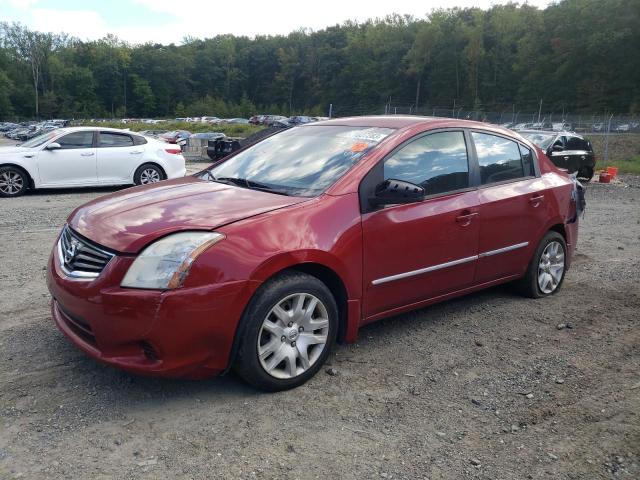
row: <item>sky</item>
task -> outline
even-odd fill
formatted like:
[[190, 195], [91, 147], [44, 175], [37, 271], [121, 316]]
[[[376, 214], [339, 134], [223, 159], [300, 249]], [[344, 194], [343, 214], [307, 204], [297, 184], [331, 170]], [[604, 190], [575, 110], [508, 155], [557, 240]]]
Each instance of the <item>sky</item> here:
[[[243, 0], [236, 2], [223, 2], [210, 0], [0, 0], [0, 21], [19, 22], [34, 30], [50, 32], [63, 32], [83, 40], [101, 38], [110, 33], [131, 43], [180, 43], [186, 37], [206, 38], [228, 33], [247, 36], [285, 34], [300, 28], [317, 30], [349, 20], [363, 21], [369, 18], [383, 17], [390, 13], [409, 14], [422, 19], [432, 8], [465, 7], [477, 6], [483, 8], [508, 2], [499, 0], [456, 0], [452, 1], [436, 0], [395, 0], [391, 1], [363, 0]], [[528, 4], [543, 8], [551, 2], [547, 0], [528, 0]]]

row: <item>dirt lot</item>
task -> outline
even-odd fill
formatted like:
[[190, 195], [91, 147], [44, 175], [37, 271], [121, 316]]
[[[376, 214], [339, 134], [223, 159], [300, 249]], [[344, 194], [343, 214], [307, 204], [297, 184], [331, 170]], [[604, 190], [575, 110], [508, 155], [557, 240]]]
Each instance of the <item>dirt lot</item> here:
[[97, 364], [75, 349], [52, 324], [43, 269], [56, 235], [69, 212], [75, 207], [110, 190], [40, 192], [0, 202], [0, 478], [296, 478], [561, 479], [640, 478], [640, 240], [640, 177], [623, 177], [624, 185], [590, 185], [577, 256], [559, 295], [538, 301], [521, 298], [504, 286], [377, 323], [362, 330], [358, 344], [338, 347], [329, 359], [336, 376], [322, 371], [307, 385], [286, 393], [264, 394], [252, 390], [232, 376], [197, 382], [140, 378]]

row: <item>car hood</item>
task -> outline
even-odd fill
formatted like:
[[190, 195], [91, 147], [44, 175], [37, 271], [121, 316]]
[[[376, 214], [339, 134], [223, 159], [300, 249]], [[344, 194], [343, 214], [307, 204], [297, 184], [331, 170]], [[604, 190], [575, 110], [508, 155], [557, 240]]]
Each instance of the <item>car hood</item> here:
[[208, 181], [193, 177], [186, 177], [157, 184], [131, 188], [96, 199], [78, 208], [69, 216], [68, 223], [73, 229], [90, 240], [118, 252], [135, 253], [154, 240], [169, 233], [186, 230], [211, 230], [236, 221], [308, 200], [308, 198], [285, 196]]
[[0, 147], [0, 155], [11, 154], [19, 154], [27, 152], [34, 152], [34, 150], [32, 149], [22, 147], [14, 146], [6, 146], [4, 147]]

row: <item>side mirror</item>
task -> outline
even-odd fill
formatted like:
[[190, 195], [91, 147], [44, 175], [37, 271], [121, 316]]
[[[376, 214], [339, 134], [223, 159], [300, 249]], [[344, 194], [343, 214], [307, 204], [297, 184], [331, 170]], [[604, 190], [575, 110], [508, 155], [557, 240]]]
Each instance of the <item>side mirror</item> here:
[[61, 149], [61, 145], [60, 144], [56, 142], [52, 142], [45, 147], [46, 150], [54, 150]]
[[419, 185], [406, 181], [391, 179], [384, 181], [376, 186], [374, 196], [369, 199], [370, 203], [375, 206], [386, 205], [415, 203], [423, 200], [425, 196], [425, 189]]

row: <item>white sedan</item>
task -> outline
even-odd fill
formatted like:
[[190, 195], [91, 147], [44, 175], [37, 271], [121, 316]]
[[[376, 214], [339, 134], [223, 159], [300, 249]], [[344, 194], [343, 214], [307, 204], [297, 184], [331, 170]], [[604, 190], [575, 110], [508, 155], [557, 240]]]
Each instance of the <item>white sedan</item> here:
[[20, 195], [30, 188], [57, 188], [155, 183], [161, 180], [182, 177], [186, 174], [185, 161], [179, 147], [128, 131], [106, 128], [77, 127], [58, 129], [34, 138], [18, 146], [12, 147], [0, 147], [0, 196], [11, 197]]

